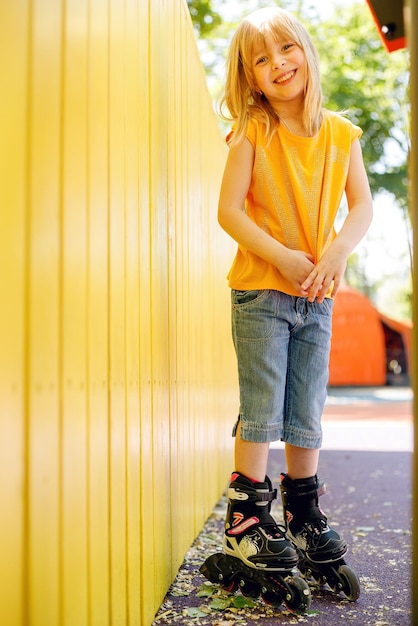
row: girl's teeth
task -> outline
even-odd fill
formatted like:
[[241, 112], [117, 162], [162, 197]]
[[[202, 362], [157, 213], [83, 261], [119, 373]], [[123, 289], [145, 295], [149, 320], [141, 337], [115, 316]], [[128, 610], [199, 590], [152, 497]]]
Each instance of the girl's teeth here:
[[287, 80], [292, 76], [293, 76], [294, 72], [289, 72], [289, 73], [279, 79], [276, 80], [276, 82], [281, 83]]

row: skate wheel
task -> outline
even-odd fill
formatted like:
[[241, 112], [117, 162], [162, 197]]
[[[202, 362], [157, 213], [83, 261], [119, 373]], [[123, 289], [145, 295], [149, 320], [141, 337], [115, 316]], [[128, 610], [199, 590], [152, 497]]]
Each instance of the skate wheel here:
[[264, 602], [268, 605], [273, 607], [274, 608], [280, 607], [284, 599], [284, 595], [283, 594], [279, 595], [278, 593], [271, 591], [262, 591], [261, 593], [261, 597]]
[[234, 580], [227, 584], [220, 584], [221, 588], [225, 591], [232, 594], [235, 592], [238, 587], [238, 586], [237, 582]]
[[344, 564], [338, 568], [338, 574], [342, 582], [341, 592], [345, 595], [348, 600], [354, 602], [359, 598], [360, 594], [360, 585], [358, 577], [355, 573], [348, 565]]
[[233, 576], [233, 571], [232, 571], [227, 557], [222, 553], [215, 553], [206, 559], [199, 571], [209, 580], [214, 583], [218, 583], [222, 589], [232, 593], [237, 589], [238, 585]]
[[299, 577], [293, 577], [287, 581], [290, 592], [285, 596], [284, 603], [287, 609], [293, 613], [300, 615], [306, 613], [311, 603], [311, 595], [309, 586], [303, 578]]
[[254, 599], [259, 597], [261, 592], [261, 586], [259, 583], [241, 580], [239, 584], [240, 591], [245, 597], [254, 598]]

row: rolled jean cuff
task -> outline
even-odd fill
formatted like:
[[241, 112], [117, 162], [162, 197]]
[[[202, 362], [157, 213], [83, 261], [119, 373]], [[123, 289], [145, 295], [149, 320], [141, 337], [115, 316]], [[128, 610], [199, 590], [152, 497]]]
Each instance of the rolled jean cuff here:
[[239, 416], [233, 428], [232, 437], [236, 437], [238, 425], [241, 424], [240, 433], [240, 438], [246, 441], [257, 443], [268, 443], [280, 440], [282, 438], [283, 432], [279, 425], [276, 424], [270, 425], [259, 423], [249, 422], [242, 418], [242, 416]]
[[236, 438], [238, 426], [241, 423], [240, 434], [240, 438], [246, 441], [257, 443], [270, 443], [280, 440], [291, 445], [307, 449], [320, 449], [322, 444], [322, 432], [320, 434], [293, 427], [288, 427], [284, 434], [280, 427], [276, 425], [266, 425], [258, 423], [252, 423], [242, 419], [242, 416], [238, 416], [232, 431], [232, 436]]

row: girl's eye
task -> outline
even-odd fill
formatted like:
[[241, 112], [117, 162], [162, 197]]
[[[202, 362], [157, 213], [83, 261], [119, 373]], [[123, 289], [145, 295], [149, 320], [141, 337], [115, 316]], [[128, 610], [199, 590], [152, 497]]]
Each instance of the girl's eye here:
[[290, 43], [286, 44], [282, 47], [283, 51], [286, 51], [293, 47], [294, 45], [293, 43]]
[[267, 59], [267, 57], [263, 56], [256, 60], [256, 65], [257, 65], [266, 61]]

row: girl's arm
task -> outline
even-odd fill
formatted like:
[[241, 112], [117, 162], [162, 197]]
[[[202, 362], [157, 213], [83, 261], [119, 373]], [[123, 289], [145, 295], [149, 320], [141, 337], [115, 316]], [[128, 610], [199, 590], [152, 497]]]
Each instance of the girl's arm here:
[[337, 293], [346, 268], [347, 258], [366, 233], [371, 222], [373, 213], [372, 197], [363, 161], [360, 143], [358, 139], [353, 142], [345, 191], [349, 210], [348, 214], [340, 231], [333, 242], [302, 285], [301, 287], [309, 292], [308, 300], [322, 302], [332, 281], [334, 281], [331, 297]]
[[310, 255], [301, 251], [288, 249], [263, 230], [244, 213], [243, 209], [250, 184], [253, 170], [254, 150], [248, 139], [244, 138], [241, 142], [232, 146], [229, 151], [221, 187], [218, 211], [218, 219], [222, 228], [243, 247], [252, 252], [279, 269], [280, 273], [285, 277], [300, 294], [304, 296], [308, 295], [308, 290], [302, 289], [301, 285], [314, 266]]

